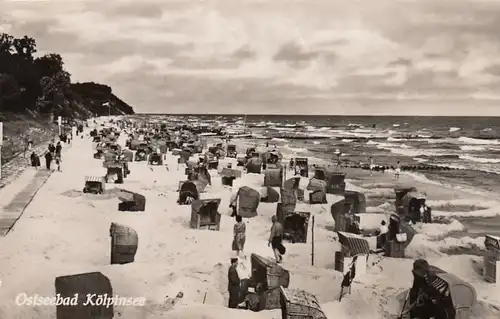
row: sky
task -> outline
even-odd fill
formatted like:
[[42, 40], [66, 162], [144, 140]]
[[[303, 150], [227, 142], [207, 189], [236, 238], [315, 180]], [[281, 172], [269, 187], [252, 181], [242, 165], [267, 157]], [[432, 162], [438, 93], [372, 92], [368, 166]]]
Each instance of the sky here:
[[0, 31], [19, 36], [27, 35], [35, 37], [40, 54], [56, 52], [61, 54], [74, 82], [92, 81], [109, 85], [117, 96], [134, 107], [137, 113], [191, 113], [380, 115], [435, 115], [500, 116], [500, 0], [206, 0], [193, 1], [155, 0], [0, 0]]

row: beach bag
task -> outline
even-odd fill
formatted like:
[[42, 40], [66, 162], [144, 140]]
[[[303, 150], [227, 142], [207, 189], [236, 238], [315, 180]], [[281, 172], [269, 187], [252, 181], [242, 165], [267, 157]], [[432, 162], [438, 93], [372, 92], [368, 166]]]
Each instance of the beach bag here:
[[281, 242], [277, 247], [278, 252], [282, 255], [284, 255], [286, 253], [286, 249], [284, 245]]
[[405, 233], [400, 233], [396, 234], [396, 241], [400, 243], [403, 243], [407, 241], [407, 234]]

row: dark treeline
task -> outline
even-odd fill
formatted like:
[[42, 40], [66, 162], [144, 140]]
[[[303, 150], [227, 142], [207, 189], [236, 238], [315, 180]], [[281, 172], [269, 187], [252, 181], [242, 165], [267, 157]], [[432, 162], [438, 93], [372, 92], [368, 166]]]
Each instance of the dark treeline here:
[[38, 57], [34, 57], [37, 51], [35, 39], [27, 36], [16, 38], [8, 34], [0, 34], [0, 113], [22, 114], [28, 113], [52, 116], [62, 116], [66, 118], [86, 118], [96, 115], [108, 115], [109, 110], [107, 106], [103, 106], [103, 102], [111, 102], [111, 115], [134, 114], [133, 108], [112, 94], [112, 89], [108, 86], [92, 82], [80, 83], [71, 83], [71, 74], [65, 69], [62, 57], [55, 52]]

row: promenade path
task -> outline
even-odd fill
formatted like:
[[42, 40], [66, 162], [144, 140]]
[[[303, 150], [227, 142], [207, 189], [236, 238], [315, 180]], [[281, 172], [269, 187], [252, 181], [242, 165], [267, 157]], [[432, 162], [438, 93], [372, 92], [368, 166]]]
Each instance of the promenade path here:
[[10, 203], [3, 207], [0, 213], [0, 236], [6, 236], [10, 230], [14, 227], [14, 225], [21, 217], [26, 207], [30, 204], [34, 197], [43, 185], [44, 185], [51, 175], [52, 171], [44, 170], [38, 170], [36, 173], [30, 183], [23, 188], [20, 192], [16, 194]]
[[[49, 171], [42, 166], [38, 171], [28, 165], [29, 159], [25, 159], [23, 155], [19, 156], [3, 166], [2, 167], [2, 178], [0, 181], [0, 237], [6, 236], [13, 228], [15, 224], [21, 217], [23, 213], [41, 188], [51, 176], [53, 170]], [[42, 165], [44, 161], [43, 155], [46, 151], [47, 145], [41, 145], [33, 150], [41, 157]], [[63, 155], [68, 149], [69, 145], [63, 145]], [[18, 188], [14, 190], [7, 188]]]

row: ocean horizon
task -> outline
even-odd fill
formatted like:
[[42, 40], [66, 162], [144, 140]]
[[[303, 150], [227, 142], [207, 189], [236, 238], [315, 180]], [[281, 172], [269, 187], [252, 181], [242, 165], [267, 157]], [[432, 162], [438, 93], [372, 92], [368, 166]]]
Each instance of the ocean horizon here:
[[365, 118], [380, 117], [403, 118], [412, 118], [416, 117], [433, 118], [439, 117], [440, 118], [493, 118], [500, 118], [500, 115], [496, 116], [467, 115], [467, 116], [462, 115], [458, 116], [448, 115], [397, 115], [391, 114], [377, 115], [379, 114], [372, 115], [368, 114], [360, 115], [353, 115], [331, 114], [299, 114], [277, 113], [268, 114], [264, 113], [247, 114], [243, 113], [182, 113], [172, 113], [160, 112], [156, 113], [150, 112], [136, 112], [135, 115], [150, 116], [156, 116], [160, 115], [171, 116], [231, 116], [264, 117], [290, 117], [294, 116], [307, 117], [346, 117]]

